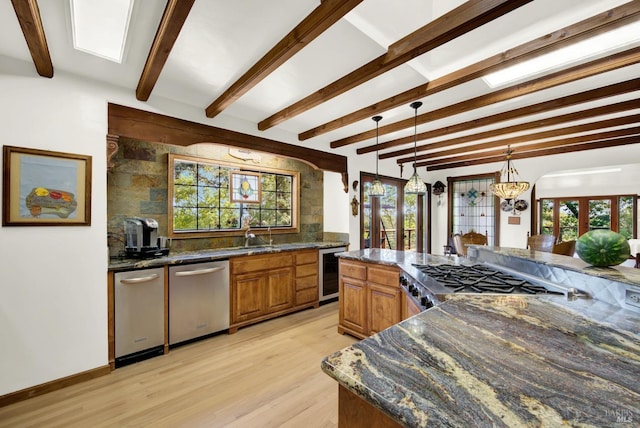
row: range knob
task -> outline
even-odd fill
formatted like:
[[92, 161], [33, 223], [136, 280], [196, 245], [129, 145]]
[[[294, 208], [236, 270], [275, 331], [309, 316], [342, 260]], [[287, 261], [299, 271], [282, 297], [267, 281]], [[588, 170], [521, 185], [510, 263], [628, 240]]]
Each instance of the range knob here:
[[412, 295], [417, 297], [419, 295], [419, 291], [417, 287], [413, 284], [409, 288], [413, 287], [412, 291], [411, 288], [410, 291]]
[[407, 277], [404, 276], [400, 276], [400, 283], [405, 286], [408, 284], [408, 281]]
[[426, 308], [430, 308], [434, 306], [433, 302], [426, 296], [422, 296], [424, 297], [421, 297], [421, 305]]
[[415, 289], [415, 285], [413, 283], [408, 285], [408, 291], [412, 294]]

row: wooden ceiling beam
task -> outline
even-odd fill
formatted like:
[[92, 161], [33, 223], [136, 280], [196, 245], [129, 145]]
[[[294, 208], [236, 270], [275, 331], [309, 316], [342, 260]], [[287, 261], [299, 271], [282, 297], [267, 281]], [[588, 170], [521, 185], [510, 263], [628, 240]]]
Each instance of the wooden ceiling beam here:
[[312, 94], [259, 122], [258, 129], [265, 130], [319, 105], [360, 85], [410, 60], [450, 41], [480, 26], [512, 11], [530, 2], [532, 0], [468, 0], [463, 4], [419, 29], [390, 46], [386, 53], [360, 67]]
[[196, 0], [168, 0], [159, 26], [157, 30], [143, 70], [136, 89], [136, 98], [141, 101], [147, 101], [154, 87], [185, 22], [193, 5]]
[[345, 191], [348, 191], [347, 158], [344, 156], [247, 134], [185, 120], [115, 104], [108, 103], [108, 135], [137, 139], [153, 143], [161, 143], [179, 146], [187, 146], [200, 143], [211, 143], [243, 148], [270, 153], [301, 160], [319, 169], [341, 173]]
[[11, 0], [26, 42], [36, 69], [40, 76], [51, 78], [53, 77], [54, 71], [38, 6], [37, 0]]
[[[438, 109], [418, 115], [416, 119], [410, 118], [380, 127], [378, 131], [380, 135], [396, 132], [414, 126], [414, 121], [421, 124], [488, 106], [493, 104], [533, 93], [627, 66], [640, 62], [640, 46], [614, 54], [605, 58], [601, 58], [528, 81]], [[367, 131], [362, 133], [331, 142], [330, 146], [334, 148], [356, 143], [375, 135], [375, 131]], [[372, 145], [366, 148], [359, 148], [356, 153], [361, 154], [371, 150]], [[530, 113], [538, 113], [533, 108]], [[385, 148], [389, 148], [389, 143], [385, 143]], [[379, 149], [383, 149], [383, 145], [378, 145]]]
[[[576, 121], [614, 113], [619, 113], [630, 110], [638, 109], [639, 103], [639, 99], [634, 99], [621, 102], [588, 109], [566, 114], [533, 121], [455, 138], [425, 144], [417, 146], [416, 152], [421, 152], [448, 147], [465, 143], [514, 133]], [[391, 158], [414, 153], [414, 147], [405, 149], [379, 154], [380, 159]], [[475, 127], [474, 121], [470, 121], [468, 126]], [[418, 134], [418, 138], [421, 138], [421, 134]], [[432, 131], [430, 131], [423, 134], [428, 134]], [[397, 163], [401, 163], [399, 159]]]
[[[622, 137], [637, 136], [640, 132], [640, 126], [636, 126], [627, 128], [578, 136], [567, 138], [563, 138], [535, 143], [510, 145], [514, 152], [522, 153], [536, 150], [574, 145], [589, 142], [609, 140]], [[468, 146], [466, 152], [476, 152], [474, 153], [469, 153], [458, 156], [449, 156], [450, 152], [445, 153], [443, 152], [438, 153], [439, 158], [416, 163], [417, 167], [427, 167], [455, 162], [480, 159], [490, 156], [504, 155], [507, 144], [499, 141], [488, 144], [481, 144], [472, 146]], [[457, 151], [454, 153], [465, 153], [465, 151]], [[484, 150], [488, 148], [496, 150]]]
[[574, 43], [619, 27], [640, 19], [640, 2], [631, 2], [551, 33], [473, 64], [424, 84], [370, 105], [299, 134], [299, 140], [303, 141], [354, 123], [380, 113], [403, 105], [475, 79], [487, 74], [510, 66], [557, 49], [570, 43]]
[[205, 109], [206, 116], [211, 118], [217, 115], [256, 85], [334, 24], [359, 4], [363, 0], [324, 0], [317, 8], [302, 21], [257, 62], [241, 77], [235, 82]]
[[[618, 146], [636, 144], [640, 143], [640, 136], [630, 136], [611, 140], [599, 141], [568, 146], [562, 146], [553, 148], [527, 152], [515, 153], [512, 154], [512, 159], [521, 159], [569, 153], [590, 150], [614, 147]], [[489, 163], [504, 161], [505, 157], [503, 152], [501, 156], [493, 156], [474, 160], [454, 162], [446, 164], [436, 165], [427, 167], [428, 171], [440, 170], [454, 168], [465, 167]]]
[[[489, 149], [499, 146], [515, 145], [543, 139], [592, 131], [640, 123], [640, 114], [636, 114], [626, 116], [576, 125], [508, 138], [506, 138], [478, 144], [459, 147], [450, 147], [445, 150], [423, 154], [415, 156], [415, 160], [431, 159], [473, 151]], [[396, 160], [398, 164], [409, 163], [414, 161], [413, 155]], [[637, 100], [635, 100], [637, 108]]]

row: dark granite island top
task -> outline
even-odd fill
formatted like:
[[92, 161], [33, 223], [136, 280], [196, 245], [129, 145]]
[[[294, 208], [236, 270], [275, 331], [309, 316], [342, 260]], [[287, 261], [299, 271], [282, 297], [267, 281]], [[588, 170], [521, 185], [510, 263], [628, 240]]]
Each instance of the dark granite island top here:
[[434, 289], [442, 303], [322, 360], [322, 369], [345, 389], [372, 407], [369, 412], [380, 410], [401, 425], [412, 427], [418, 426], [489, 427], [590, 426], [595, 427], [638, 426], [640, 417], [640, 312], [625, 304], [625, 289], [640, 293], [640, 270], [626, 267], [594, 268], [578, 259], [526, 250], [482, 246], [471, 252], [468, 259], [372, 249], [340, 253], [339, 257], [366, 262], [397, 265], [421, 282], [421, 275], [412, 264], [463, 264], [488, 263], [518, 271], [564, 286], [586, 291], [591, 298], [571, 300], [564, 296], [542, 295], [511, 295], [453, 294]]
[[567, 301], [563, 296], [467, 295], [452, 295], [445, 302], [330, 356], [322, 361], [322, 369], [344, 387], [405, 426], [477, 426], [481, 427], [576, 426], [638, 426], [640, 417], [640, 315], [627, 310], [617, 311], [606, 305], [593, 311], [595, 318], [584, 317], [597, 302], [583, 300]]

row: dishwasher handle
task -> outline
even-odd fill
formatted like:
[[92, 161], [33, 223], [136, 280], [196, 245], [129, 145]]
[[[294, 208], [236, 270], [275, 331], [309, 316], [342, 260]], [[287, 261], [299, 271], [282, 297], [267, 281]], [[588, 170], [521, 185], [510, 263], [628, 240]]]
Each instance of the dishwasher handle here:
[[153, 274], [148, 276], [142, 277], [133, 278], [121, 279], [120, 282], [124, 284], [132, 284], [148, 282], [156, 279], [160, 276], [157, 274]]
[[225, 269], [224, 265], [219, 267], [217, 267], [201, 269], [189, 271], [176, 272], [175, 275], [176, 277], [187, 276], [202, 275], [217, 272]]

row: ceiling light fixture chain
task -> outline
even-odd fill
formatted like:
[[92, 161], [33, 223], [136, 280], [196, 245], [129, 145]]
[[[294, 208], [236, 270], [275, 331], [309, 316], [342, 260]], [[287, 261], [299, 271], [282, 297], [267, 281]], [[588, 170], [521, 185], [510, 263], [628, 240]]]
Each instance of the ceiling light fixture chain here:
[[384, 196], [385, 192], [383, 185], [379, 179], [378, 170], [378, 150], [377, 150], [379, 134], [379, 122], [382, 118], [382, 116], [375, 116], [371, 119], [376, 122], [376, 175], [374, 180], [371, 185], [369, 192], [369, 196], [374, 197], [379, 197]]
[[405, 186], [405, 193], [408, 194], [417, 194], [415, 195], [425, 194], [427, 189], [425, 184], [418, 174], [416, 164], [417, 166], [417, 112], [418, 108], [422, 106], [423, 102], [417, 101], [410, 104], [409, 106], [415, 110], [414, 117], [414, 151], [413, 174]]

